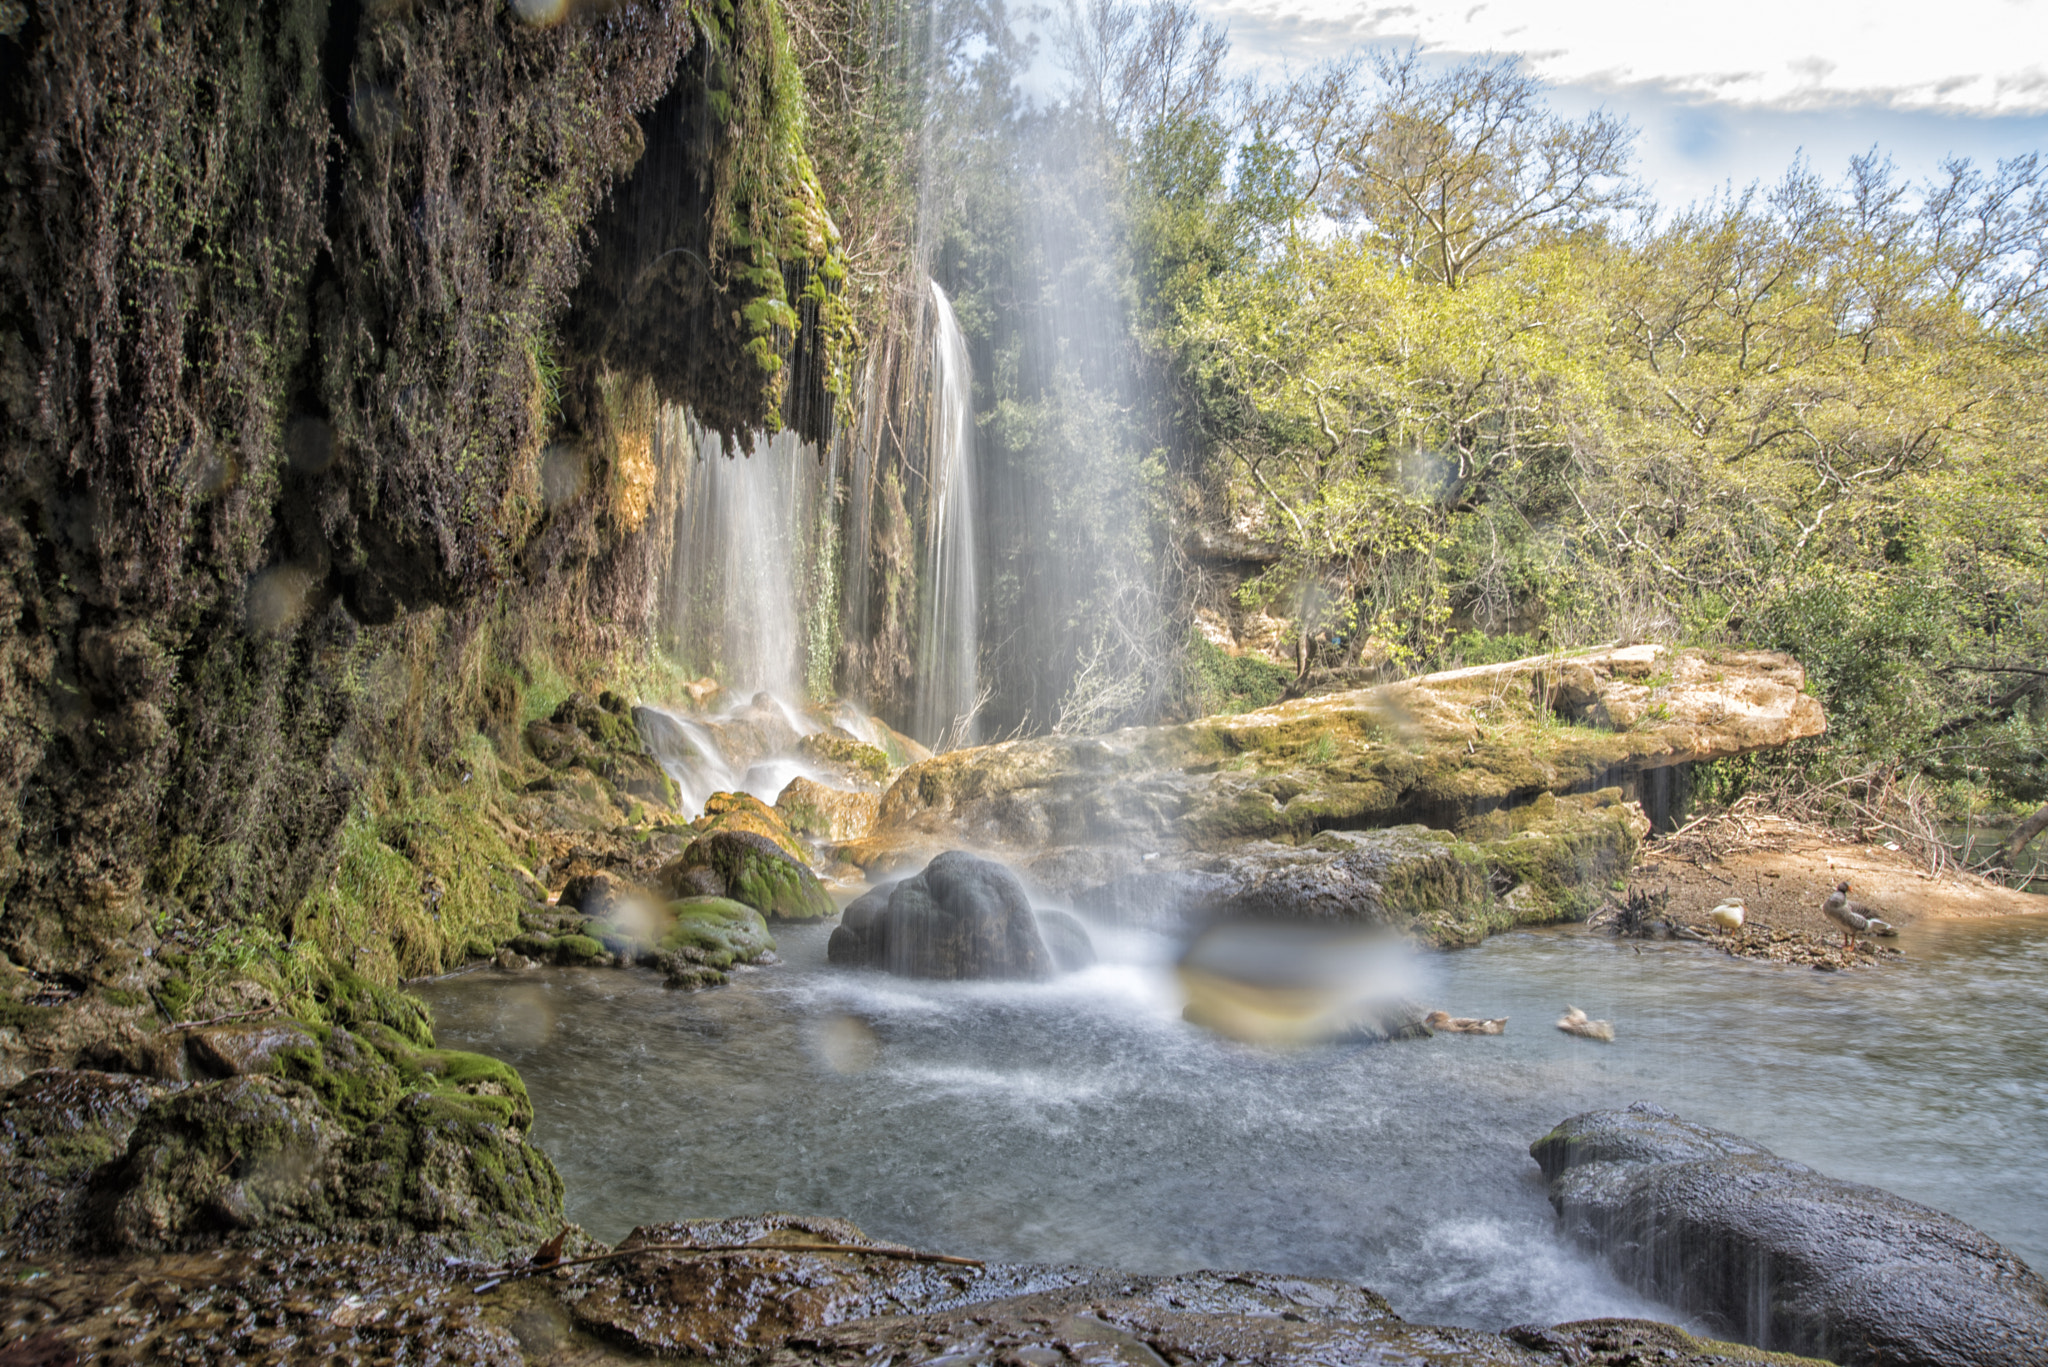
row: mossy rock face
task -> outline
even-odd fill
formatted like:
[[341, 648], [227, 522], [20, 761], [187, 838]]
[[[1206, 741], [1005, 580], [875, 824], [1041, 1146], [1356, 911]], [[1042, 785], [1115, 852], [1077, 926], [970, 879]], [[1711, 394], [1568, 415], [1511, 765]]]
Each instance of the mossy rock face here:
[[598, 773], [616, 791], [655, 806], [663, 811], [672, 813], [678, 805], [679, 790], [675, 782], [655, 760], [647, 755], [634, 753], [613, 753], [599, 760]]
[[667, 907], [672, 922], [659, 941], [659, 949], [682, 954], [695, 961], [723, 971], [738, 962], [754, 962], [777, 948], [762, 914], [752, 907], [729, 899], [701, 897], [677, 900]]
[[387, 1026], [371, 1023], [360, 1031], [289, 1022], [304, 1042], [272, 1051], [262, 1073], [185, 1088], [158, 1099], [135, 1121], [124, 1158], [102, 1172], [92, 1199], [96, 1225], [114, 1247], [148, 1249], [199, 1247], [226, 1239], [313, 1235], [381, 1240], [425, 1238], [434, 1246], [489, 1255], [545, 1237], [560, 1225], [562, 1187], [550, 1161], [524, 1140], [532, 1121], [531, 1101], [514, 1069], [484, 1055], [419, 1047]]
[[146, 1108], [183, 1085], [132, 1076], [86, 1071], [46, 1070], [31, 1075], [0, 1096], [0, 1234], [15, 1251], [73, 1247], [86, 1233], [88, 1184], [98, 1169], [124, 1155], [130, 1134]]
[[1582, 919], [1598, 904], [1606, 886], [1630, 866], [1649, 823], [1634, 804], [1623, 801], [1618, 788], [1561, 799], [1547, 794], [1513, 813], [1495, 813], [1470, 825], [1492, 839], [1471, 839], [1418, 824], [1371, 831], [1324, 831], [1302, 842], [1253, 841], [1208, 854], [1187, 855], [1076, 894], [1077, 905], [1107, 916], [1145, 924], [1203, 924], [1220, 918], [1388, 926], [1440, 947], [1469, 945], [1514, 926]]
[[327, 1227], [334, 1223], [343, 1204], [342, 1155], [348, 1136], [343, 1126], [305, 1085], [268, 1077], [242, 1077], [192, 1088], [152, 1106], [138, 1121], [125, 1159], [104, 1194], [100, 1225], [108, 1242], [116, 1248], [161, 1249], [209, 1243], [234, 1232], [286, 1226]]
[[723, 830], [696, 840], [656, 876], [663, 889], [682, 887], [698, 890], [704, 880], [693, 876], [700, 869], [714, 876], [725, 896], [755, 909], [772, 918], [796, 921], [818, 920], [835, 915], [836, 907], [809, 868], [767, 837], [745, 831]]
[[834, 768], [848, 775], [878, 785], [886, 782], [893, 767], [887, 752], [848, 736], [827, 731], [821, 731], [802, 737], [796, 748], [799, 755], [816, 763]]
[[703, 813], [690, 823], [690, 829], [701, 836], [723, 831], [743, 831], [768, 839], [797, 862], [806, 862], [807, 854], [801, 842], [776, 809], [748, 793], [714, 793], [707, 799]]
[[557, 707], [550, 720], [556, 727], [573, 727], [596, 749], [621, 754], [639, 754], [642, 748], [640, 736], [629, 714], [605, 707], [581, 693], [573, 693]]
[[1463, 832], [1477, 857], [1493, 872], [1495, 884], [1512, 888], [1514, 894], [1501, 900], [1508, 913], [1503, 924], [1535, 924], [1583, 920], [1598, 907], [1611, 884], [1625, 877], [1650, 826], [1638, 805], [1625, 801], [1621, 789], [1611, 788], [1588, 794], [1558, 797], [1547, 793], [1514, 811], [1493, 813], [1468, 824]]

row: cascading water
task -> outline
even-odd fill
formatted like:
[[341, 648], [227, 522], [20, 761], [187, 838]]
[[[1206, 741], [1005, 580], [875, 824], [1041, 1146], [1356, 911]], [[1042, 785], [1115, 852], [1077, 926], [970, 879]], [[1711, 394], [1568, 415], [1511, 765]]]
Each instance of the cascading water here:
[[681, 441], [695, 437], [696, 454], [686, 479], [675, 566], [679, 588], [674, 626], [678, 652], [686, 669], [715, 676], [731, 695], [746, 696], [764, 690], [784, 699], [803, 696], [805, 652], [803, 599], [808, 561], [806, 537], [817, 492], [816, 463], [788, 431], [767, 439], [753, 456], [726, 457], [717, 432], [688, 433], [688, 418], [674, 412], [668, 417]]
[[937, 750], [972, 744], [978, 697], [978, 636], [979, 594], [977, 581], [975, 444], [971, 364], [965, 338], [946, 294], [935, 281], [929, 283], [933, 314], [929, 431], [926, 470], [928, 481], [922, 591], [923, 601], [913, 732]]
[[837, 543], [831, 532], [833, 472], [791, 433], [757, 437], [753, 455], [728, 457], [719, 434], [699, 428], [682, 409], [666, 411], [660, 435], [688, 465], [668, 594], [672, 647], [687, 672], [713, 677], [722, 687], [714, 715], [694, 719], [656, 707], [673, 725], [641, 724], [650, 748], [678, 785], [682, 812], [693, 816], [714, 791], [745, 791], [772, 803], [791, 777], [820, 775], [773, 743], [763, 750], [763, 738], [779, 735], [785, 741], [821, 729], [804, 711], [822, 639], [836, 633], [836, 620], [816, 608], [837, 605], [830, 562]]

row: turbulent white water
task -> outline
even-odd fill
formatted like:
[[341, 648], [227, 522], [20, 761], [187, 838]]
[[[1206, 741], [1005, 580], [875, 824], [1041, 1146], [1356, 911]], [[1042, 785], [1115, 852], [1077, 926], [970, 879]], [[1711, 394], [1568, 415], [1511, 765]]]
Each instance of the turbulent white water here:
[[935, 320], [932, 332], [931, 407], [926, 473], [929, 481], [921, 591], [923, 604], [913, 731], [917, 738], [937, 749], [974, 744], [973, 722], [978, 690], [978, 585], [975, 444], [971, 363], [965, 339], [945, 292], [933, 281], [930, 290]]

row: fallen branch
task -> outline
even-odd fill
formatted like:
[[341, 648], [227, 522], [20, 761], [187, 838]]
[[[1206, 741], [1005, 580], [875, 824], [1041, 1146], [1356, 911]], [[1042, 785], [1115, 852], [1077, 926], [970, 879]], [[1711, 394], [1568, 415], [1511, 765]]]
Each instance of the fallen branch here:
[[896, 1247], [840, 1244], [746, 1244], [704, 1245], [685, 1243], [649, 1243], [603, 1253], [528, 1265], [506, 1270], [472, 1288], [474, 1293], [482, 1294], [505, 1282], [559, 1269], [605, 1262], [653, 1252], [710, 1253], [767, 1252], [863, 1254], [901, 1260], [980, 1268], [986, 1265], [980, 1260]]
[[243, 1020], [277, 1013], [281, 1009], [276, 1003], [248, 1010], [224, 1014], [209, 1018], [172, 1023], [165, 1028], [172, 1031], [193, 1029]]

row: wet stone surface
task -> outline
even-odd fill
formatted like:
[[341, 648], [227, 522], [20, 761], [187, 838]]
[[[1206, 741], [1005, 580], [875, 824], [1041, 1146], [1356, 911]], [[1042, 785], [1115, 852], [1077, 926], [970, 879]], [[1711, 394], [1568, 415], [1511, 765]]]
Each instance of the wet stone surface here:
[[[1404, 1323], [1375, 1292], [1335, 1281], [1250, 1273], [1199, 1272], [1161, 1278], [1038, 1264], [965, 1267], [830, 1250], [657, 1251], [502, 1280], [473, 1265], [412, 1261], [363, 1245], [272, 1252], [219, 1252], [55, 1263], [0, 1260], [0, 1361], [14, 1367], [72, 1364], [474, 1364], [478, 1367], [579, 1367], [674, 1358], [795, 1367], [807, 1363], [994, 1363], [1009, 1367], [1189, 1367], [1193, 1364], [1401, 1363], [1406, 1367], [1699, 1367], [1792, 1362], [1783, 1356], [1696, 1341], [1668, 1326], [1624, 1319], [1490, 1332]], [[635, 1233], [642, 1242], [832, 1244], [872, 1242], [845, 1221], [781, 1215], [650, 1227]]]

